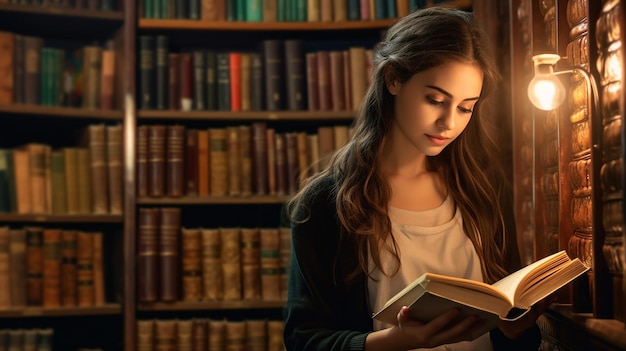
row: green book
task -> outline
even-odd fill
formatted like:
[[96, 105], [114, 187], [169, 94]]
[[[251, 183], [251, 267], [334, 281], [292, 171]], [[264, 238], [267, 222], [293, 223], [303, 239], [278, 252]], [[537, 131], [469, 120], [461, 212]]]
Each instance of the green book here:
[[59, 214], [63, 214], [67, 213], [67, 204], [66, 199], [67, 195], [66, 191], [65, 172], [65, 157], [63, 151], [53, 151], [51, 154], [51, 171], [52, 193], [52, 213]]

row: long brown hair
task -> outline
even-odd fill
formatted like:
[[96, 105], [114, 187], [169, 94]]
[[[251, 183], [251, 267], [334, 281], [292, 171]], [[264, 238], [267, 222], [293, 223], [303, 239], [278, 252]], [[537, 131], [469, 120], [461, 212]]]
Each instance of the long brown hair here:
[[[385, 82], [389, 74], [400, 83], [406, 82], [415, 74], [453, 60], [478, 64], [484, 73], [482, 92], [469, 123], [464, 132], [438, 155], [427, 158], [427, 169], [438, 173], [445, 183], [456, 205], [462, 213], [464, 230], [472, 242], [480, 258], [483, 276], [487, 282], [494, 282], [505, 275], [504, 258], [504, 221], [499, 203], [500, 189], [493, 185], [493, 173], [499, 172], [496, 143], [491, 139], [483, 116], [485, 99], [494, 89], [498, 76], [482, 32], [472, 13], [450, 8], [435, 7], [416, 11], [401, 19], [389, 28], [384, 39], [375, 49], [372, 81], [356, 117], [353, 136], [347, 145], [334, 154], [326, 168], [309, 179], [301, 191], [293, 197], [288, 206], [292, 220], [307, 220], [301, 217], [294, 219], [296, 212], [307, 207], [308, 194], [314, 191], [317, 182], [330, 176], [336, 181], [336, 208], [343, 233], [353, 236], [359, 252], [359, 267], [355, 267], [354, 275], [361, 273], [368, 274], [368, 251], [377, 267], [381, 268], [380, 253], [388, 249], [397, 260], [398, 251], [391, 235], [391, 224], [387, 210], [391, 189], [380, 172], [379, 153], [394, 117], [394, 97], [388, 92]], [[383, 272], [390, 275], [396, 272]]]

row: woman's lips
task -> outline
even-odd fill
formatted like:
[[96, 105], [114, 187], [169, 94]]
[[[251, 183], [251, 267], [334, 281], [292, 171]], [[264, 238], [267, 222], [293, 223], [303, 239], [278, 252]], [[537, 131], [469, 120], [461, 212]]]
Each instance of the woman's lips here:
[[449, 139], [449, 138], [441, 136], [435, 135], [428, 135], [427, 133], [427, 136], [431, 142], [438, 146], [441, 146], [446, 144]]

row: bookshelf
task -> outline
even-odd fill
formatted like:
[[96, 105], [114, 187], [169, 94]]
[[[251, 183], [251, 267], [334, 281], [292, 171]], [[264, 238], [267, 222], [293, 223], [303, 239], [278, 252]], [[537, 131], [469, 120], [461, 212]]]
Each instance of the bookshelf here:
[[[123, 348], [123, 285], [120, 278], [125, 270], [123, 264], [124, 220], [121, 164], [122, 154], [121, 125], [124, 121], [123, 100], [123, 60], [129, 29], [125, 24], [126, 14], [123, 6], [111, 9], [44, 6], [31, 3], [1, 2], [0, 7], [0, 30], [3, 42], [2, 52], [3, 68], [2, 89], [0, 143], [2, 162], [0, 188], [0, 230], [4, 248], [0, 254], [4, 268], [9, 267], [9, 280], [2, 278], [3, 305], [0, 309], [0, 340], [17, 349], [32, 347], [36, 337], [48, 342], [40, 346], [53, 350], [77, 350], [81, 349], [110, 350]], [[109, 140], [97, 153], [91, 148], [95, 141], [89, 130], [97, 126]], [[104, 153], [108, 160], [119, 162], [114, 168], [109, 163], [95, 164], [89, 161]], [[107, 198], [105, 207], [96, 208], [97, 191]], [[81, 66], [89, 50], [96, 53], [90, 56], [95, 60], [92, 65]], [[92, 181], [98, 167], [106, 171], [107, 177]], [[70, 163], [68, 155], [86, 157], [77, 163]], [[101, 185], [100, 191], [91, 185]], [[13, 171], [22, 169], [18, 176]]]

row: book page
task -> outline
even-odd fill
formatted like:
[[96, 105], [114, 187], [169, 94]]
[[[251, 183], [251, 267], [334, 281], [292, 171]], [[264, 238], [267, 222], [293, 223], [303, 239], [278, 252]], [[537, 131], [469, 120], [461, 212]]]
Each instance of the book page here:
[[501, 291], [513, 301], [514, 301], [518, 287], [523, 286], [523, 288], [528, 288], [526, 281], [537, 281], [552, 273], [555, 268], [568, 261], [569, 259], [564, 251], [560, 251], [535, 262], [511, 274], [494, 283], [493, 286], [494, 287]]

